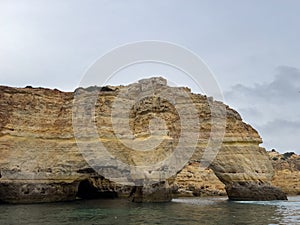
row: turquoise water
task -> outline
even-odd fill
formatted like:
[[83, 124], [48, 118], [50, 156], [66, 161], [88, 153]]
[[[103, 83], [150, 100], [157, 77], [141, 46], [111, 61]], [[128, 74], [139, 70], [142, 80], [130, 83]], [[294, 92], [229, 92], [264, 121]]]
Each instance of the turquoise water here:
[[157, 224], [187, 225], [202, 224], [208, 225], [215, 224], [233, 224], [240, 225], [253, 224], [257, 225], [264, 224], [300, 224], [300, 196], [296, 197], [289, 197], [289, 201], [257, 202], [235, 202], [227, 201], [227, 198], [186, 198], [176, 199], [169, 203], [149, 204], [143, 204], [131, 203], [123, 199], [110, 199], [84, 200], [65, 203], [34, 204], [28, 205], [0, 205], [0, 225], [34, 224], [53, 225], [81, 224], [96, 225], [101, 224], [105, 225], [116, 224], [120, 224], [124, 225], [129, 224], [134, 225]]

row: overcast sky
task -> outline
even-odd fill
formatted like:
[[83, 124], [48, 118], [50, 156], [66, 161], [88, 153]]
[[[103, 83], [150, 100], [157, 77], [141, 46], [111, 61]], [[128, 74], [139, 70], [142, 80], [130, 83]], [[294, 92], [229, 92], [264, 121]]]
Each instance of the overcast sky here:
[[[282, 152], [289, 151], [300, 153], [300, 147], [298, 143], [300, 135], [300, 1], [296, 0], [221, 0], [217, 1], [185, 0], [80, 0], [0, 0], [0, 84], [21, 87], [28, 85], [55, 88], [63, 90], [74, 90], [79, 84], [85, 72], [93, 62], [111, 49], [129, 42], [145, 40], [160, 40], [176, 43], [191, 50], [200, 56], [210, 67], [225, 96], [225, 102], [239, 111], [245, 121], [254, 126], [260, 133], [264, 141], [263, 145], [268, 149], [274, 148]], [[136, 77], [120, 79], [120, 83], [132, 82]], [[185, 78], [175, 82], [185, 84]], [[141, 78], [152, 74], [140, 74]]]

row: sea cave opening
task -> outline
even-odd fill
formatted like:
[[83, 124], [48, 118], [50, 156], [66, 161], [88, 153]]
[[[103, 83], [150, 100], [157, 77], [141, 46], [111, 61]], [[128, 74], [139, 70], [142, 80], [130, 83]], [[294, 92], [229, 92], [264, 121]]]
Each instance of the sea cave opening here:
[[112, 191], [100, 190], [102, 189], [97, 188], [87, 179], [80, 182], [78, 188], [77, 197], [83, 199], [110, 199], [117, 198], [118, 196], [118, 194], [116, 192]]

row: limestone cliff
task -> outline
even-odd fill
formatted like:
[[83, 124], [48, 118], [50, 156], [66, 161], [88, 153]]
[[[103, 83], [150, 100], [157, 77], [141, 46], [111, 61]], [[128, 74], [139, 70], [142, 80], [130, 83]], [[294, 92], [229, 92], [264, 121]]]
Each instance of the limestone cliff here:
[[281, 154], [274, 150], [269, 152], [270, 158], [274, 167], [275, 171], [275, 174], [272, 180], [272, 184], [275, 186], [279, 187], [286, 193], [290, 195], [300, 195], [300, 156], [292, 152]]
[[[210, 167], [215, 174], [224, 184], [229, 198], [235, 200], [262, 200], [285, 199], [285, 194], [270, 184], [274, 173], [272, 165], [265, 150], [259, 146], [261, 139], [256, 131], [249, 125], [244, 123], [238, 113], [222, 103], [198, 94], [193, 94], [186, 88], [167, 87], [165, 79], [159, 78], [152, 78], [127, 86], [79, 89], [74, 93], [68, 93], [55, 90], [39, 88], [15, 88], [0, 86], [0, 200], [6, 202], [41, 202], [71, 200], [77, 197], [86, 197], [86, 192], [91, 192], [95, 195], [105, 192], [120, 194], [130, 197], [134, 201], [170, 201], [174, 180], [174, 176], [167, 179], [158, 179], [156, 183], [144, 185], [137, 180], [145, 180], [139, 172], [120, 168], [117, 164], [107, 166], [111, 159], [117, 158], [125, 164], [134, 165], [150, 165], [173, 154], [175, 148], [181, 141], [181, 134], [186, 130], [190, 130], [190, 135], [184, 135], [183, 143], [192, 141], [196, 143], [194, 152], [186, 163], [200, 163], [209, 141], [212, 126], [211, 121], [212, 114], [211, 107], [216, 108], [215, 117], [222, 117], [218, 110], [223, 107], [226, 109], [226, 130], [220, 150]], [[128, 135], [121, 125], [117, 132], [141, 148], [151, 148], [153, 143], [160, 143], [153, 151], [134, 151], [120, 141], [111, 118], [112, 110], [114, 103], [122, 91], [131, 98], [122, 97], [118, 99], [125, 107], [132, 103], [131, 99], [138, 93], [152, 93], [129, 107], [129, 127], [134, 135]], [[195, 130], [196, 125], [189, 123], [184, 125], [180, 121], [180, 110], [191, 117], [197, 117], [200, 122], [200, 130]], [[100, 140], [112, 157], [106, 159], [102, 152], [95, 152], [98, 146]], [[156, 97], [163, 93], [172, 93], [172, 98], [176, 99], [175, 104], [162, 98]], [[124, 116], [120, 108], [114, 116], [118, 123], [122, 123]], [[179, 153], [184, 157], [192, 146], [185, 145]], [[191, 105], [186, 98], [190, 99], [198, 112], [189, 115]], [[166, 165], [162, 171], [169, 175], [173, 167]], [[180, 156], [169, 162], [170, 165], [175, 161], [182, 164]], [[74, 99], [78, 93], [81, 97], [74, 107]], [[143, 146], [144, 140], [152, 138], [148, 146]], [[152, 135], [149, 127], [154, 126], [156, 132]], [[188, 93], [188, 97], [180, 94], [182, 90]], [[199, 138], [195, 140], [193, 133], [199, 133]], [[90, 129], [90, 124], [95, 124], [94, 129]], [[212, 144], [217, 143], [219, 140], [212, 140]], [[155, 93], [150, 91], [155, 87]], [[99, 159], [103, 164], [98, 165]], [[78, 116], [74, 120], [74, 113]], [[95, 102], [91, 101], [96, 96]], [[155, 123], [151, 124], [154, 118]], [[107, 176], [111, 181], [106, 180]]]

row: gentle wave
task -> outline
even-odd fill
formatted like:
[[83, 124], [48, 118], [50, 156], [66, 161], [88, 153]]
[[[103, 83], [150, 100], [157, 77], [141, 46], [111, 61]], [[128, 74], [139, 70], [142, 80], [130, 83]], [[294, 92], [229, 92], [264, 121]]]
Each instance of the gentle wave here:
[[39, 204], [23, 205], [0, 205], [0, 225], [9, 225], [29, 224], [60, 225], [79, 224], [88, 225], [113, 224], [146, 225], [150, 224], [195, 225], [203, 224], [207, 225], [218, 224], [246, 225], [285, 224], [300, 224], [300, 196], [298, 197], [290, 197], [288, 201], [253, 202], [236, 201], [238, 202], [229, 201], [223, 197], [191, 198], [184, 198], [174, 199], [171, 203], [145, 204], [132, 203], [122, 199], [110, 199], [86, 200], [64, 203]]

